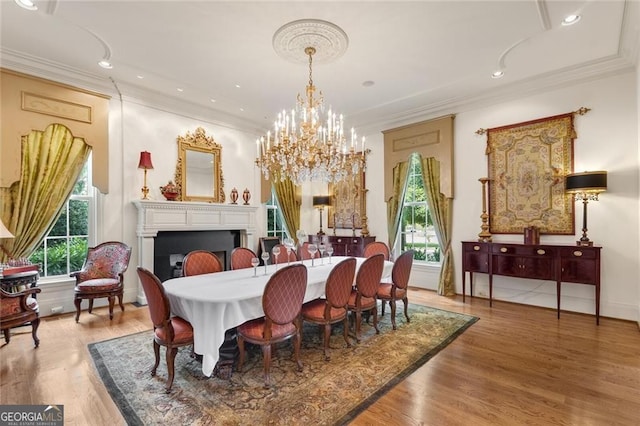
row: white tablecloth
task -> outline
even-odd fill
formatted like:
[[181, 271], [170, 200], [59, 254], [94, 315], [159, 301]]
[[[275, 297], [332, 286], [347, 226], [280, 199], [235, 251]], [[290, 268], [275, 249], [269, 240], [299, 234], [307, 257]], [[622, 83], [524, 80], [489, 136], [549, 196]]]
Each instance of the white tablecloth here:
[[[210, 377], [219, 358], [219, 349], [224, 341], [225, 331], [252, 319], [264, 316], [262, 308], [262, 297], [265, 286], [275, 270], [275, 265], [268, 265], [266, 276], [264, 266], [258, 266], [256, 278], [252, 268], [171, 279], [162, 283], [170, 302], [172, 314], [184, 318], [192, 324], [194, 331], [194, 352], [203, 356], [202, 372]], [[333, 256], [331, 265], [328, 258], [324, 259], [322, 265], [316, 258], [312, 268], [310, 259], [303, 262], [308, 268], [308, 283], [304, 300], [305, 302], [324, 296], [325, 283], [331, 269], [345, 257]], [[385, 262], [383, 277], [390, 276], [393, 263]], [[357, 258], [357, 268], [362, 264], [365, 258]]]

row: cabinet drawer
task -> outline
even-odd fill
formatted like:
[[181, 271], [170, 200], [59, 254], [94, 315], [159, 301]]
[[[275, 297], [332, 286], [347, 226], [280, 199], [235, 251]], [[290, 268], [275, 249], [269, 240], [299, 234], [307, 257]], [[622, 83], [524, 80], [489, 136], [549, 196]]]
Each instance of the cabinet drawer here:
[[466, 252], [489, 253], [489, 245], [485, 243], [475, 242], [463, 242], [463, 251]]
[[554, 247], [537, 245], [520, 245], [498, 244], [494, 244], [492, 247], [492, 253], [498, 255], [512, 255], [523, 256], [538, 257], [542, 256], [547, 257], [553, 257], [556, 255], [556, 251]]
[[583, 247], [575, 246], [577, 247], [566, 248], [562, 248], [559, 255], [563, 258], [589, 259], [596, 259], [599, 254], [599, 249], [596, 249], [587, 247]]

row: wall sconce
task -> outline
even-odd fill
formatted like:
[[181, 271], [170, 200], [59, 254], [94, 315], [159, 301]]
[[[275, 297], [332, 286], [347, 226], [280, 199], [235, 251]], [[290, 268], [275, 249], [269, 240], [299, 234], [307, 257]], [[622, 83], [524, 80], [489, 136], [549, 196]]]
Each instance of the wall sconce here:
[[313, 196], [313, 207], [318, 208], [320, 215], [320, 229], [317, 235], [324, 235], [322, 224], [322, 217], [325, 206], [331, 206], [330, 197], [331, 196], [325, 195], [321, 196]]
[[588, 201], [597, 201], [600, 193], [606, 191], [607, 187], [607, 171], [596, 171], [592, 172], [586, 172], [570, 174], [565, 177], [565, 189], [567, 193], [574, 194], [575, 201], [583, 201], [583, 218], [582, 237], [577, 241], [577, 245], [582, 246], [592, 246], [593, 242], [587, 237], [587, 207]]
[[147, 186], [147, 170], [154, 168], [152, 164], [150, 152], [146, 151], [140, 152], [140, 157], [139, 161], [138, 168], [144, 170], [144, 184], [141, 190], [142, 192], [142, 199], [147, 201], [148, 197], [149, 188]]

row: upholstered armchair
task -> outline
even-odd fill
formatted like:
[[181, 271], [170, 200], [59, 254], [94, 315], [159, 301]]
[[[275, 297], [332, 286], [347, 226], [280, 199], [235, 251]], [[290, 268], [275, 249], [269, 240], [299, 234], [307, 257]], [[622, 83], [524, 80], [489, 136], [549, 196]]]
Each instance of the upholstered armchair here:
[[118, 299], [120, 307], [124, 312], [123, 297], [123, 274], [127, 270], [132, 248], [122, 242], [110, 241], [88, 249], [87, 257], [81, 270], [69, 275], [76, 278], [75, 294], [74, 301], [76, 309], [76, 322], [78, 322], [81, 310], [81, 302], [84, 298], [89, 300], [88, 312], [92, 313], [93, 300], [97, 298], [108, 298], [109, 304], [109, 318], [113, 320], [113, 309], [116, 296]]
[[39, 347], [39, 340], [37, 336], [37, 331], [39, 324], [39, 316], [37, 300], [33, 296], [41, 291], [41, 288], [34, 287], [15, 293], [10, 293], [0, 289], [0, 328], [4, 334], [5, 342], [8, 344], [10, 340], [10, 328], [31, 323], [32, 329], [32, 335], [35, 347]]

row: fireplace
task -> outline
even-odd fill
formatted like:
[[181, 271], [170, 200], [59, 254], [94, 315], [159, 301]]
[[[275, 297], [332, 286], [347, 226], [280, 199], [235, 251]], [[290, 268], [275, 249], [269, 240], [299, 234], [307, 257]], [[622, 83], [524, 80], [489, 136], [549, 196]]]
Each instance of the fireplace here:
[[236, 230], [215, 230], [213, 231], [162, 231], [157, 234], [154, 244], [154, 274], [162, 281], [169, 279], [174, 277], [174, 271], [178, 270], [177, 265], [188, 252], [195, 250], [206, 250], [215, 253], [220, 259], [226, 271], [230, 268], [230, 256], [233, 249], [240, 246], [240, 232]]
[[[173, 266], [189, 251], [197, 249], [209, 250], [220, 256], [226, 269], [229, 269], [231, 252], [233, 248], [241, 246], [255, 249], [254, 235], [256, 227], [256, 215], [257, 207], [241, 205], [230, 205], [199, 202], [187, 202], [136, 200], [134, 204], [138, 210], [136, 234], [138, 238], [138, 265], [152, 271], [163, 281], [172, 277]], [[138, 286], [137, 302], [146, 306], [146, 299], [142, 287]], [[160, 263], [156, 263], [157, 258], [163, 258]]]

